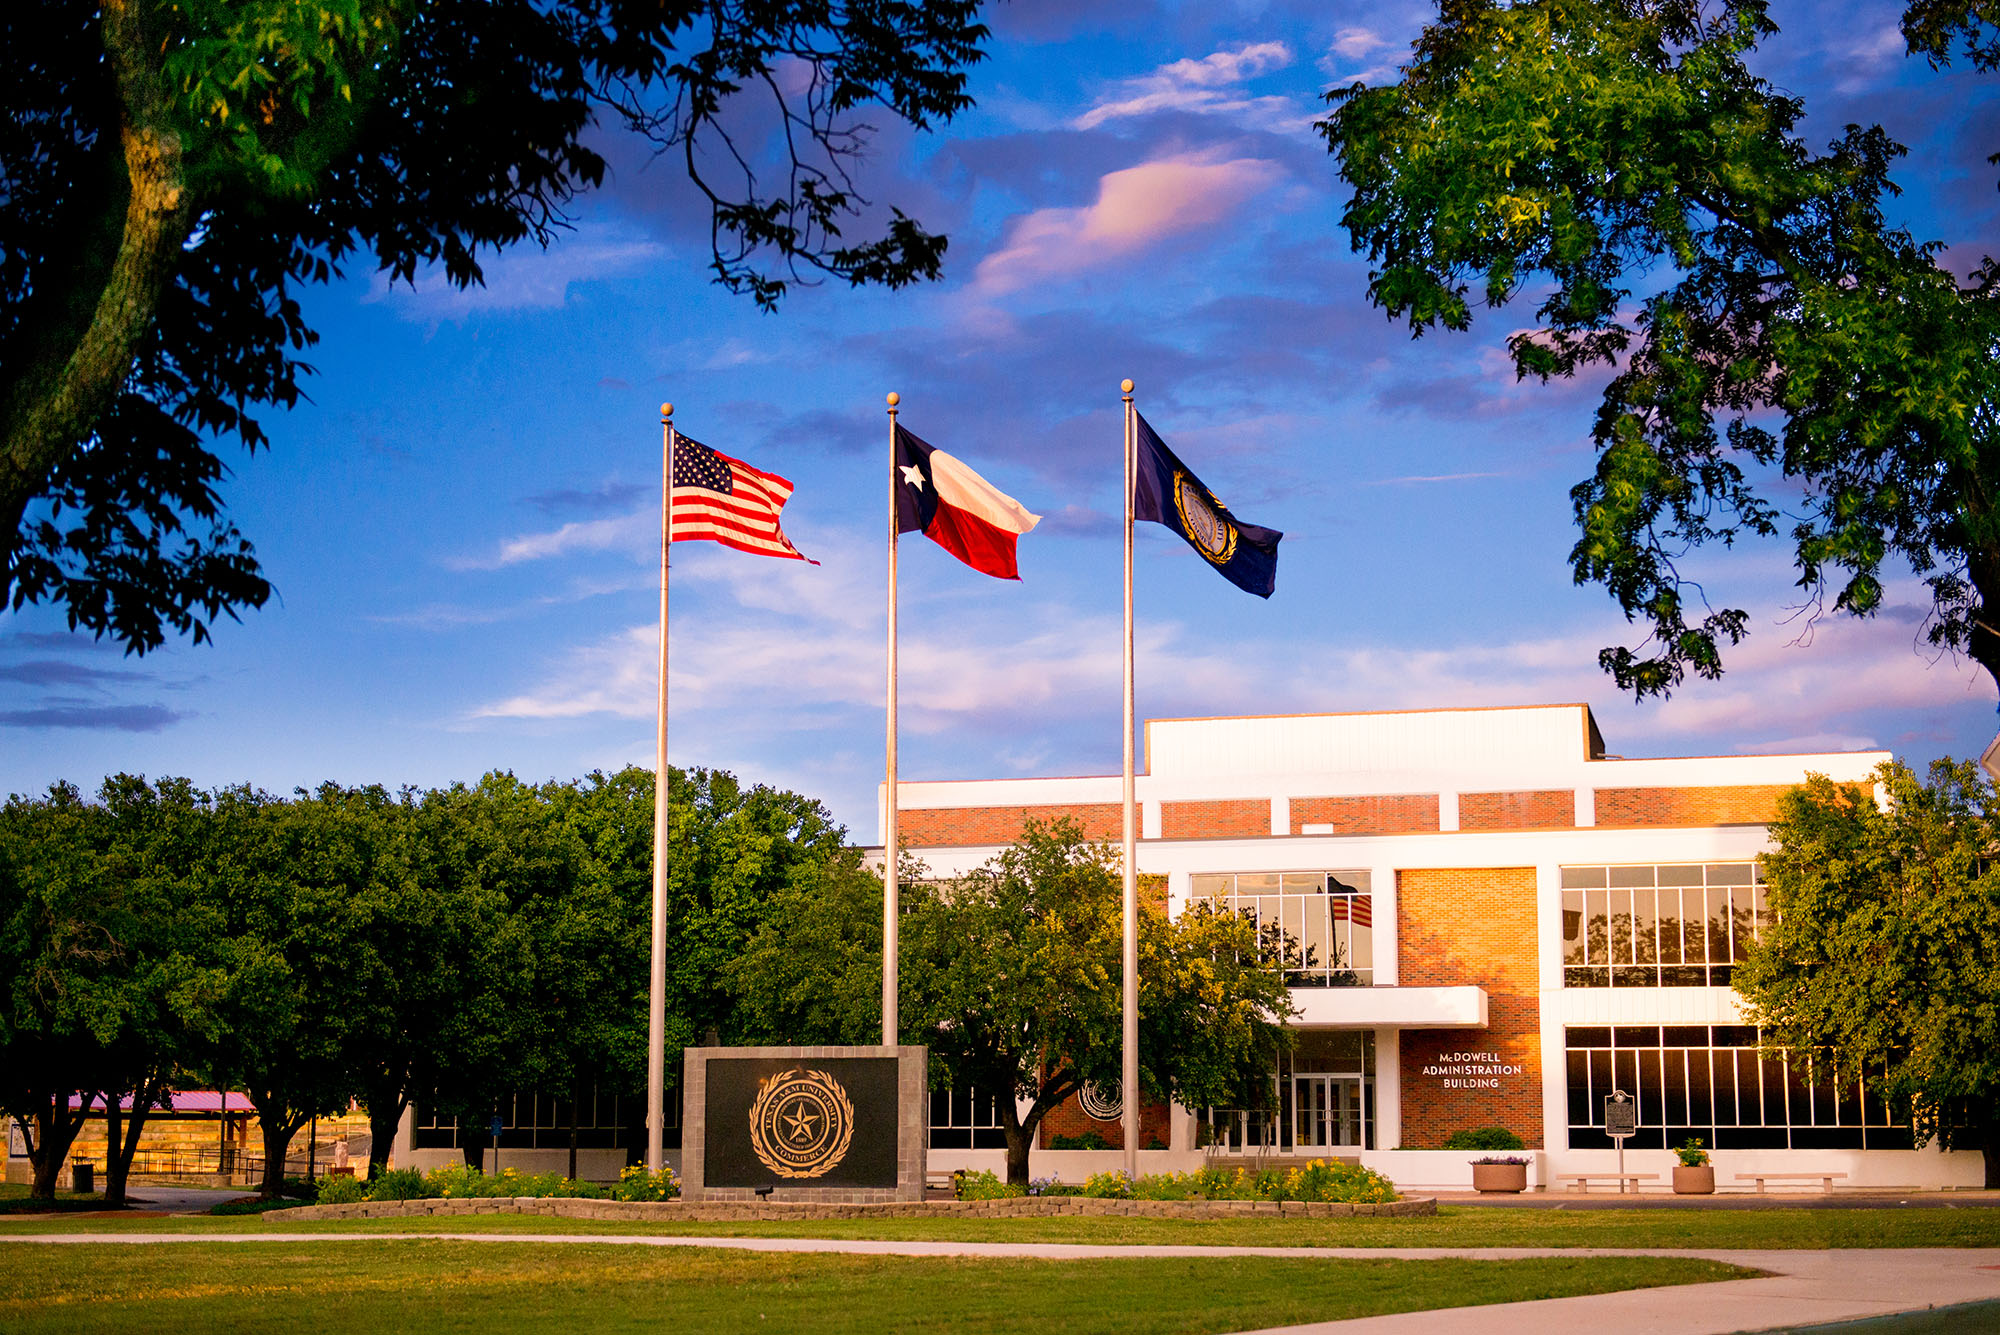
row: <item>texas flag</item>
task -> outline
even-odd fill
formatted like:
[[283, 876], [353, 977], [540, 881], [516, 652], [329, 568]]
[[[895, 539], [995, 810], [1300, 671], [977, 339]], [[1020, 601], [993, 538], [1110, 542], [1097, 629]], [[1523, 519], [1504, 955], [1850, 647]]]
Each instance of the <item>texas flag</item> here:
[[1020, 534], [1030, 531], [1041, 518], [992, 485], [957, 458], [924, 442], [898, 424], [895, 428], [897, 532], [921, 531], [970, 567], [998, 578], [1018, 579], [1015, 542]]

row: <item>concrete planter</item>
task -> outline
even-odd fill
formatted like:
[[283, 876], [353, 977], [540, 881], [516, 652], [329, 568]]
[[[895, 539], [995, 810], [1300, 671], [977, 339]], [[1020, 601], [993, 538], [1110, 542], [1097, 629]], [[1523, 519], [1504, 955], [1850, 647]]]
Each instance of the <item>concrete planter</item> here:
[[1713, 1164], [1697, 1166], [1675, 1166], [1672, 1173], [1673, 1181], [1674, 1194], [1713, 1194], [1715, 1190], [1715, 1172]]
[[1480, 1193], [1519, 1193], [1525, 1191], [1527, 1184], [1527, 1164], [1481, 1164], [1476, 1162], [1471, 1165], [1473, 1188]]

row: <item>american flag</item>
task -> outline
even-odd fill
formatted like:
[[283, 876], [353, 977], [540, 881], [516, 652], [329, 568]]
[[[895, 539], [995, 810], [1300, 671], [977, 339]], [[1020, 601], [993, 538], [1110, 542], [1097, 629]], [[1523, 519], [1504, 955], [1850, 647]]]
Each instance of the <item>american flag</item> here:
[[676, 436], [673, 448], [672, 481], [672, 540], [711, 540], [747, 553], [819, 563], [804, 557], [787, 539], [780, 528], [780, 511], [794, 489], [791, 481], [761, 471], [683, 436]]

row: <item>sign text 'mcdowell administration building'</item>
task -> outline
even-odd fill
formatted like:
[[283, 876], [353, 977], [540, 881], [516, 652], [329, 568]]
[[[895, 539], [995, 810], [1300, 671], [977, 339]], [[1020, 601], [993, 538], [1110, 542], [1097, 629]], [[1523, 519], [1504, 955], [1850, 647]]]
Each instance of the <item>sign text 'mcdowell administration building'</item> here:
[[[1154, 887], [1163, 875], [1170, 913], [1202, 898], [1252, 914], [1298, 944], [1287, 963], [1299, 1030], [1268, 1109], [1145, 1109], [1141, 1171], [1196, 1166], [1204, 1155], [1357, 1158], [1406, 1186], [1469, 1184], [1471, 1154], [1438, 1149], [1453, 1130], [1507, 1126], [1534, 1151], [1533, 1181], [1611, 1169], [1616, 1154], [1603, 1128], [1604, 1098], [1616, 1087], [1637, 1096], [1639, 1133], [1627, 1143], [1628, 1170], [1667, 1174], [1671, 1147], [1697, 1137], [1715, 1151], [1719, 1184], [1751, 1171], [1842, 1171], [1847, 1186], [1978, 1186], [1983, 1170], [1978, 1153], [1919, 1149], [1857, 1075], [1828, 1078], [1761, 1057], [1729, 984], [1733, 962], [1767, 911], [1758, 865], [1779, 794], [1812, 773], [1865, 783], [1887, 752], [1636, 759], [1608, 755], [1588, 707], [1572, 705], [1148, 722], [1138, 865]], [[1118, 777], [902, 782], [899, 821], [903, 841], [940, 877], [972, 869], [1014, 840], [1026, 818], [1074, 817], [1091, 837], [1118, 840], [1123, 825]], [[1119, 1164], [1118, 1153], [1056, 1148], [1090, 1132], [1119, 1147], [1117, 1091], [1089, 1091], [1045, 1120], [1032, 1171], [1073, 1177]], [[930, 1167], [1002, 1167], [991, 1109], [939, 1092], [932, 1113]]]

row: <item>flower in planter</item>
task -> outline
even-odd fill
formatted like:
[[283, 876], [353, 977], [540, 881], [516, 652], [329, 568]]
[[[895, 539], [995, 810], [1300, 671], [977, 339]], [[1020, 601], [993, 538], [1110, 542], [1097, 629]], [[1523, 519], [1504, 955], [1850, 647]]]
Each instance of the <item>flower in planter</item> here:
[[1701, 1138], [1691, 1138], [1682, 1145], [1673, 1149], [1682, 1167], [1699, 1167], [1708, 1165], [1712, 1162]]
[[1526, 1157], [1510, 1156], [1490, 1156], [1470, 1161], [1474, 1166], [1528, 1166], [1532, 1161]]

